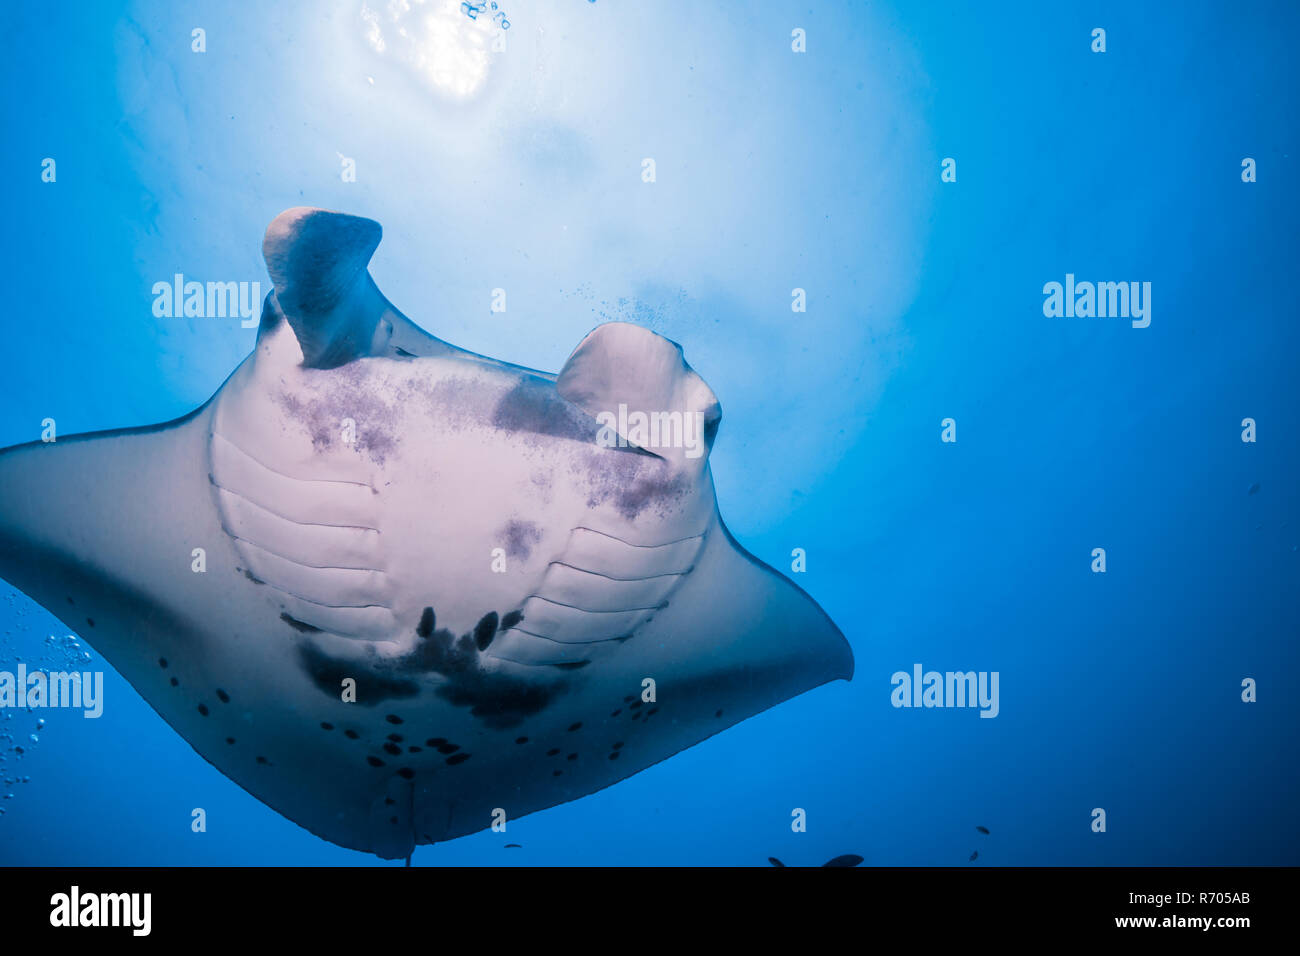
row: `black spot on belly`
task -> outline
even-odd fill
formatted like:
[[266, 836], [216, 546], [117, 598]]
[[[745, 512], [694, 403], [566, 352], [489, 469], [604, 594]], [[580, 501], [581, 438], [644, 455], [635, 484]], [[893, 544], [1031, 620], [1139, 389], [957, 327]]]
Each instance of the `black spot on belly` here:
[[395, 724], [395, 725], [403, 723], [403, 719], [396, 715], [392, 714], [388, 714], [385, 719], [391, 724]]
[[256, 762], [261, 765], [268, 765], [269, 761], [263, 756], [256, 756]]
[[484, 651], [491, 643], [496, 633], [498, 625], [498, 614], [494, 610], [481, 618], [474, 630], [474, 641], [477, 648], [480, 652]]
[[367, 757], [367, 762], [373, 767], [380, 767], [384, 766], [384, 762], [378, 757], [372, 755]]
[[629, 709], [635, 710], [643, 706], [643, 701], [639, 700], [635, 700], [634, 702], [629, 705]]
[[500, 629], [505, 630], [515, 626], [523, 621], [524, 616], [521, 610], [513, 610], [506, 613], [501, 620]]
[[385, 805], [391, 806], [395, 805], [396, 801], [390, 797], [386, 797], [384, 801]]
[[432, 607], [425, 607], [416, 630], [418, 636], [422, 638], [428, 638], [433, 634], [436, 624], [436, 617]]
[[553, 776], [557, 777], [561, 775], [562, 775], [563, 771], [564, 770], [558, 769], [557, 769], [553, 771]]
[[235, 738], [227, 737], [225, 740], [228, 745], [234, 745], [236, 742]]
[[88, 617], [86, 620], [89, 627], [93, 628], [95, 625], [93, 619]]
[[637, 698], [633, 695], [628, 695], [623, 698], [624, 703], [630, 703]]
[[396, 772], [402, 777], [407, 780], [411, 780], [415, 775], [415, 771], [409, 767], [402, 767]]
[[[445, 628], [435, 630], [404, 657], [373, 664], [395, 674], [436, 673], [446, 678], [433, 692], [456, 707], [465, 707], [491, 729], [503, 729], [518, 725], [524, 718], [538, 713], [567, 688], [567, 684], [558, 680], [542, 682], [533, 677], [526, 679], [500, 669], [485, 667], [480, 654], [491, 642], [498, 628], [497, 612], [490, 612], [482, 617], [474, 630], [457, 637]], [[336, 694], [335, 685], [331, 687], [331, 694]]]
[[436, 748], [441, 754], [450, 754], [454, 753], [460, 749], [459, 745], [445, 742]]
[[389, 699], [402, 699], [416, 696], [420, 690], [418, 684], [412, 680], [392, 678], [375, 673], [365, 665], [349, 662], [329, 656], [307, 642], [299, 647], [299, 659], [306, 673], [316, 687], [333, 700], [338, 701], [342, 681], [346, 678], [356, 679], [357, 704], [367, 707], [373, 707]]
[[619, 750], [624, 747], [624, 742], [619, 742], [613, 743], [613, 750]]
[[351, 739], [355, 740], [359, 738], [359, 735], [357, 731], [350, 729], [344, 731], [345, 736]]
[[578, 757], [577, 752], [568, 754], [566, 759], [569, 761], [575, 761]]
[[387, 739], [394, 742], [402, 743], [403, 737], [399, 734], [393, 733], [388, 735]]
[[322, 722], [320, 725], [323, 730], [330, 731], [334, 729], [333, 725], [327, 722]]
[[583, 723], [577, 722], [568, 727], [568, 732], [575, 732], [581, 729]]
[[608, 760], [614, 760], [618, 758], [621, 752], [616, 750], [612, 752], [608, 755]]
[[723, 710], [719, 709], [720, 710], [717, 710], [715, 714], [715, 718], [720, 718], [723, 714]]
[[291, 616], [286, 612], [280, 613], [280, 619], [286, 622], [295, 630], [302, 633], [320, 633], [321, 629], [296, 619]]
[[199, 713], [204, 716], [208, 716], [209, 712], [207, 706], [203, 704], [199, 704], [197, 708]]
[[465, 753], [457, 753], [447, 758], [446, 763], [449, 765], [458, 765], [470, 759], [471, 754]]
[[390, 754], [396, 756], [400, 755], [402, 751], [401, 747], [390, 742], [384, 744], [384, 750]]
[[175, 676], [170, 679], [170, 684], [173, 688], [179, 686], [179, 681]]
[[158, 662], [160, 667], [164, 669], [168, 668], [168, 661], [164, 658], [159, 658]]
[[426, 739], [426, 746], [433, 747], [439, 747], [448, 742], [443, 738], [437, 737]]
[[521, 561], [527, 561], [534, 547], [542, 538], [541, 528], [533, 522], [512, 519], [496, 532], [498, 539], [502, 541], [508, 557]]
[[218, 688], [215, 692], [219, 700], [223, 703], [230, 703], [230, 696], [222, 689]]
[[565, 688], [557, 685], [540, 685], [528, 683], [508, 675], [483, 671], [475, 671], [466, 675], [464, 680], [450, 682], [438, 688], [435, 693], [455, 706], [468, 707], [472, 715], [481, 719], [488, 728], [501, 729], [517, 726], [526, 717], [538, 714]]
[[411, 745], [413, 746], [408, 746], [407, 751], [409, 753], [418, 753], [422, 752], [422, 747]]
[[647, 717], [654, 715], [658, 710], [657, 706], [649, 709], [646, 714]]
[[391, 816], [390, 819], [390, 824], [394, 824], [394, 825], [398, 823], [398, 818], [395, 816]]
[[526, 744], [528, 742], [529, 738], [525, 736], [516, 738], [515, 743], [518, 745]]
[[617, 717], [622, 711], [621, 707], [620, 709], [617, 709], [610, 714], [611, 717]]
[[553, 748], [547, 751], [546, 756], [551, 757], [558, 755], [561, 752], [559, 748]]

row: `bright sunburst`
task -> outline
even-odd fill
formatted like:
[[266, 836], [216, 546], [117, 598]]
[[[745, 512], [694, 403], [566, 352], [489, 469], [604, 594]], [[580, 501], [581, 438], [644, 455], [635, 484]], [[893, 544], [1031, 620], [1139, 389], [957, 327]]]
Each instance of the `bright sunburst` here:
[[380, 9], [363, 3], [361, 16], [366, 28], [366, 40], [376, 53], [393, 58], [412, 69], [440, 93], [459, 99], [471, 97], [483, 86], [491, 65], [493, 38], [500, 28], [487, 16], [473, 18], [466, 15], [459, 0], [390, 0]]

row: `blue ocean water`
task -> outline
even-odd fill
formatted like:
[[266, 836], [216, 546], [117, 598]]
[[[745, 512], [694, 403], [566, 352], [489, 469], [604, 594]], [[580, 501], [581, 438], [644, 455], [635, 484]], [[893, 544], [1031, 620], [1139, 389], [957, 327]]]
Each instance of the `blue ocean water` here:
[[[390, 300], [436, 336], [485, 354], [552, 371], [599, 321], [637, 321], [677, 341], [724, 405], [712, 463], [723, 518], [746, 549], [783, 571], [803, 548], [808, 570], [791, 576], [820, 602], [853, 644], [857, 675], [801, 695], [598, 794], [415, 854], [413, 864], [815, 864], [847, 852], [885, 866], [1032, 864], [1294, 864], [1300, 861], [1297, 672], [1300, 468], [1294, 295], [1297, 5], [1290, 3], [747, 4], [503, 2], [510, 29], [451, 4], [415, 3], [407, 21], [386, 4], [141, 3], [13, 9], [6, 37], [5, 258], [12, 264], [0, 375], [0, 446], [35, 440], [49, 417], [64, 434], [170, 420], [206, 400], [254, 344], [238, 319], [154, 317], [152, 286], [161, 279], [268, 282], [259, 252], [265, 224], [286, 206], [311, 204], [377, 218], [386, 234], [370, 269]], [[205, 763], [78, 634], [3, 584], [0, 670], [88, 653], [108, 677], [104, 715], [4, 710], [0, 858], [4, 864], [380, 864], [290, 824]], [[998, 672], [1000, 710], [892, 707], [891, 674], [924, 669]], [[1044, 315], [1044, 283], [1082, 280], [1151, 282], [1150, 323]], [[207, 833], [190, 832], [192, 808], [207, 810]], [[492, 312], [493, 289], [508, 290], [508, 310]], [[1257, 442], [1242, 442], [1243, 418], [1257, 422]], [[1106, 549], [1106, 573], [1092, 572], [1094, 548]]]

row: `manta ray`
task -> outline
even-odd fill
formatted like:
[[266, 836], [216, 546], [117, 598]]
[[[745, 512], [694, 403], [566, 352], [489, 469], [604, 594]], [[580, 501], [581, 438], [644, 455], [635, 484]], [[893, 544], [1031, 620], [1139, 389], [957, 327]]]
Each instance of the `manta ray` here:
[[[254, 349], [205, 405], [169, 423], [32, 442], [0, 451], [0, 574], [85, 638], [206, 761], [287, 819], [340, 846], [408, 862], [414, 846], [449, 840], [601, 790], [794, 695], [853, 674], [853, 656], [844, 635], [810, 596], [739, 546], [719, 516], [708, 459], [721, 420], [719, 402], [674, 342], [634, 324], [603, 323], [583, 339], [556, 376], [458, 349], [426, 332], [384, 298], [367, 269], [382, 232], [374, 220], [319, 209], [294, 207], [272, 220], [262, 245], [270, 280]], [[670, 425], [700, 422], [698, 447], [691, 448]], [[646, 415], [666, 423], [657, 443], [647, 439]]]

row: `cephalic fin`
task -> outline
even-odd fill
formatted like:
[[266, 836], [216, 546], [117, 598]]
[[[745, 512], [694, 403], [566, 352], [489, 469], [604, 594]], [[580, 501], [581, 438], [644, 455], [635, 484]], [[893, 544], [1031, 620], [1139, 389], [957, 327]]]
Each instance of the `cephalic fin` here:
[[294, 207], [279, 214], [268, 226], [263, 242], [263, 256], [275, 289], [275, 303], [291, 325], [303, 354], [304, 366], [324, 368], [340, 366], [356, 358], [377, 353], [385, 346], [392, 327], [384, 320], [391, 307], [370, 278], [367, 266], [383, 234], [380, 224], [370, 219], [308, 207]]
[[680, 345], [645, 328], [627, 323], [614, 322], [601, 325], [588, 334], [569, 357], [557, 380], [557, 392], [629, 443], [683, 467], [692, 460], [702, 467], [717, 431], [722, 409], [712, 390], [685, 361]]

